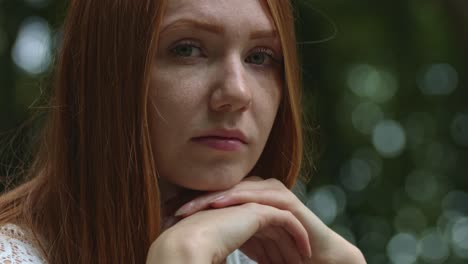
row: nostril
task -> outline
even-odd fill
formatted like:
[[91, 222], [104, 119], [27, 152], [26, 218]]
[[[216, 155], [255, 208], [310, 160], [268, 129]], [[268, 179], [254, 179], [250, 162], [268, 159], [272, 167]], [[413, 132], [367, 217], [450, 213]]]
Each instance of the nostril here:
[[232, 109], [232, 105], [230, 104], [223, 104], [225, 105], [221, 105], [218, 109], [218, 111], [225, 112], [230, 112]]

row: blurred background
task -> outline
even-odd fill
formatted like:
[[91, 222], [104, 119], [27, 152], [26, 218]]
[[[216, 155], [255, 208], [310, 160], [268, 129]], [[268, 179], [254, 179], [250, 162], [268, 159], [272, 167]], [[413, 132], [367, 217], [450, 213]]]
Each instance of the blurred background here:
[[[304, 115], [308, 121], [306, 138], [312, 143], [308, 157], [310, 168], [303, 172], [311, 181], [297, 185], [295, 190], [304, 202], [328, 225], [360, 248], [370, 264], [379, 263], [409, 264], [414, 263], [468, 263], [468, 0], [405, 0], [383, 1], [357, 0], [296, 0], [296, 13], [304, 83]], [[47, 101], [56, 44], [59, 40], [66, 2], [55, 0], [0, 0], [0, 175], [20, 175], [30, 159], [30, 150], [44, 114], [43, 107]]]

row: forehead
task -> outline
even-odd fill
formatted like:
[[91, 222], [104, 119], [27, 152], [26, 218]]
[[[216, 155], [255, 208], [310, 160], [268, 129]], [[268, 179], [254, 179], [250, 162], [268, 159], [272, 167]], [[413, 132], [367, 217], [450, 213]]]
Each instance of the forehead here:
[[189, 19], [199, 20], [216, 25], [221, 26], [229, 30], [229, 28], [246, 29], [253, 28], [263, 30], [274, 30], [275, 28], [267, 6], [264, 0], [169, 0], [164, 15], [162, 27], [178, 20]]

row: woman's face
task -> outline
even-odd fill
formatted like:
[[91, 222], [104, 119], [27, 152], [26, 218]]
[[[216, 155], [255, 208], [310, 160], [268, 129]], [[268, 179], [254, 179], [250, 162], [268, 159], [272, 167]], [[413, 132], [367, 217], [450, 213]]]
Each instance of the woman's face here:
[[158, 49], [151, 75], [150, 110], [151, 115], [150, 126], [157, 169], [160, 177], [169, 182], [187, 188], [201, 190], [220, 190], [228, 188], [240, 182], [252, 169], [262, 153], [274, 121], [281, 97], [282, 83], [282, 60], [281, 45], [271, 18], [263, 1], [259, 0], [169, 0], [162, 23]]

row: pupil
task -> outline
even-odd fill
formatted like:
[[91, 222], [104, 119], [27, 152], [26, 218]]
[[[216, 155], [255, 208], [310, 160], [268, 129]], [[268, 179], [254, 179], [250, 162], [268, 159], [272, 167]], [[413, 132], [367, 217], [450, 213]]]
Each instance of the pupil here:
[[187, 57], [191, 55], [192, 53], [192, 47], [186, 45], [184, 46], [179, 46], [177, 49], [177, 53], [181, 56], [185, 56]]
[[264, 61], [264, 56], [261, 55], [263, 54], [254, 54], [252, 60], [254, 63], [258, 64], [262, 64]]

